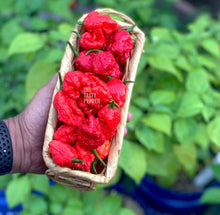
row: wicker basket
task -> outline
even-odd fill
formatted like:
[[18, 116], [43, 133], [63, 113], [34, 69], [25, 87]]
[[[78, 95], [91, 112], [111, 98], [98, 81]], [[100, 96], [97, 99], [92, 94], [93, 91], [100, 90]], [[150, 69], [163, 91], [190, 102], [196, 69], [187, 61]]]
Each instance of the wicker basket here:
[[[125, 102], [121, 112], [121, 121], [118, 126], [116, 134], [111, 142], [111, 146], [108, 158], [107, 167], [103, 170], [101, 174], [93, 174], [88, 172], [77, 170], [72, 170], [68, 168], [60, 167], [54, 163], [49, 152], [49, 143], [53, 138], [58, 119], [57, 118], [57, 113], [55, 109], [51, 103], [47, 126], [45, 136], [43, 151], [43, 157], [46, 164], [48, 168], [46, 171], [46, 175], [58, 183], [63, 184], [72, 188], [78, 189], [86, 191], [95, 190], [96, 186], [95, 187], [96, 183], [105, 184], [109, 182], [114, 176], [118, 165], [118, 161], [123, 142], [124, 132], [126, 124], [128, 111], [132, 92], [133, 84], [128, 84], [127, 87], [126, 101]], [[124, 80], [135, 80], [136, 73], [140, 57], [143, 51], [143, 47], [145, 39], [145, 34], [137, 27], [133, 27], [132, 34], [136, 36], [134, 48], [131, 53], [131, 57], [127, 60], [125, 70]], [[62, 78], [69, 71], [74, 71], [73, 65], [74, 63], [75, 57], [73, 52], [69, 46], [67, 46], [61, 64], [60, 71]], [[111, 9], [97, 9], [98, 12], [116, 15], [124, 20], [125, 22], [117, 21], [121, 27], [120, 29], [127, 29], [133, 25], [134, 21], [127, 16]], [[70, 37], [69, 41], [77, 50], [79, 47], [79, 39], [75, 33], [72, 33]], [[82, 34], [84, 31], [83, 25], [79, 25], [77, 24], [74, 30]], [[60, 83], [58, 80], [53, 94], [53, 100], [55, 95], [60, 89]], [[84, 14], [78, 21], [83, 21], [87, 14]]]

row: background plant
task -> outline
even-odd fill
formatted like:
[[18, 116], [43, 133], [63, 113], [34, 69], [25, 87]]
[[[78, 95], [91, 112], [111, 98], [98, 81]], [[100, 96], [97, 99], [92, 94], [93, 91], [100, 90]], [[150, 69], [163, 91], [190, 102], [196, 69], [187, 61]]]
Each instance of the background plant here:
[[[31, 3], [27, 0], [9, 0], [0, 2], [0, 87], [2, 94], [0, 100], [0, 118], [11, 117], [21, 112], [37, 90], [44, 84], [58, 71], [68, 38], [79, 16], [97, 7], [110, 7], [125, 13], [134, 19], [140, 28], [145, 31], [147, 38], [142, 58], [140, 63], [130, 109], [133, 115], [133, 119], [128, 125], [129, 133], [124, 143], [119, 163], [120, 168], [138, 184], [146, 173], [155, 177], [157, 181], [170, 187], [178, 178], [178, 173], [184, 171], [191, 179], [196, 173], [200, 165], [209, 165], [214, 154], [219, 150], [220, 142], [220, 126], [219, 49], [220, 33], [218, 24], [219, 20], [214, 20], [207, 14], [202, 16], [192, 23], [192, 16], [184, 20], [180, 19], [172, 9], [171, 5], [175, 0], [166, 0], [158, 6], [156, 0], [144, 1], [146, 0], [132, 1], [128, 4], [125, 0], [113, 0], [109, 1], [97, 0], [90, 1], [54, 0], [35, 0]], [[22, 176], [15, 175], [0, 178], [2, 187], [8, 184], [7, 191], [8, 199], [11, 207], [19, 203], [24, 203], [24, 214], [29, 213], [31, 208], [27, 206], [33, 204], [34, 209], [39, 203], [47, 211], [53, 212], [50, 205], [59, 208], [54, 199], [48, 196], [48, 189], [61, 189], [64, 194], [73, 197], [81, 194], [69, 194], [69, 190], [59, 185], [49, 188], [48, 180], [43, 176], [26, 175]], [[10, 194], [16, 191], [23, 197], [14, 201]], [[43, 192], [44, 196], [38, 197], [31, 190]], [[80, 196], [79, 205], [85, 204]], [[202, 199], [207, 202], [211, 199]]]

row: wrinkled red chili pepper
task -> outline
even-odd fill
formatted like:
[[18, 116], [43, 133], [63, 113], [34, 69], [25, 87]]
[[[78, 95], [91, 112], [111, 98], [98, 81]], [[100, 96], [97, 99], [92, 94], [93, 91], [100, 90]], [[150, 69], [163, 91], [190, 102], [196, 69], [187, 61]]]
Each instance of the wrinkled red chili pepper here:
[[59, 120], [70, 125], [77, 126], [79, 126], [85, 118], [83, 113], [78, 107], [76, 101], [72, 99], [65, 95], [63, 91], [59, 91], [55, 96], [53, 103], [54, 106], [57, 111]]
[[83, 149], [77, 141], [75, 146], [78, 156], [78, 158], [84, 161], [84, 165], [83, 163], [76, 163], [75, 162], [74, 167], [77, 168], [88, 171], [89, 173], [90, 171], [90, 169], [91, 165], [95, 158], [95, 156], [91, 151], [87, 150], [84, 147]]
[[118, 79], [114, 79], [114, 78], [107, 82], [107, 85], [109, 89], [110, 93], [112, 96], [114, 100], [120, 107], [121, 109], [123, 106], [125, 101], [127, 88], [124, 83], [120, 80]]
[[99, 121], [99, 119], [94, 117], [91, 113], [88, 117], [82, 124], [79, 128], [78, 142], [79, 146], [87, 150], [90, 150], [95, 149], [103, 144], [104, 144], [105, 140], [106, 140], [103, 134]]
[[106, 48], [106, 50], [111, 52], [114, 56], [117, 62], [121, 65], [123, 65], [130, 56], [131, 51], [133, 48], [133, 41], [131, 35], [126, 31], [124, 30], [120, 30], [118, 31], [109, 37]]
[[121, 120], [121, 113], [119, 109], [112, 104], [110, 105], [105, 105], [98, 113], [98, 118], [102, 129], [103, 135], [104, 133], [105, 138], [110, 140], [112, 139], [116, 132], [117, 128], [118, 125]]
[[61, 142], [69, 144], [74, 144], [77, 139], [78, 134], [77, 129], [77, 127], [65, 124], [62, 125], [58, 128], [54, 134], [54, 139]]
[[92, 32], [86, 32], [82, 34], [80, 41], [80, 45], [82, 48], [87, 50], [92, 49], [98, 49], [104, 46], [105, 42], [105, 37], [101, 29], [99, 28], [97, 29], [96, 29]]
[[87, 31], [91, 32], [98, 28], [102, 28], [106, 35], [107, 34], [111, 34], [115, 32], [116, 32], [119, 27], [119, 26], [115, 20], [111, 19], [111, 17], [107, 14], [105, 14], [103, 15], [98, 12], [94, 11], [92, 11], [85, 17], [84, 22], [84, 27], [86, 30]]
[[65, 167], [73, 168], [74, 164], [72, 161], [74, 158], [77, 159], [78, 159], [78, 155], [75, 148], [67, 144], [63, 143], [59, 141], [54, 140], [49, 143], [49, 152], [50, 152], [55, 163], [60, 166]]
[[120, 71], [118, 63], [116, 62], [114, 56], [109, 52], [103, 51], [96, 54], [93, 59], [93, 69], [94, 73], [105, 76], [111, 76], [115, 78], [119, 78], [120, 74]]
[[92, 62], [93, 58], [96, 53], [97, 52], [92, 52], [86, 55], [86, 52], [88, 51], [82, 51], [78, 56], [76, 59], [74, 64], [75, 68], [76, 69], [82, 72], [93, 72]]
[[110, 140], [106, 140], [104, 144], [98, 147], [96, 150], [99, 156], [102, 160], [104, 160], [106, 156], [107, 157], [108, 156], [111, 144], [109, 141]]

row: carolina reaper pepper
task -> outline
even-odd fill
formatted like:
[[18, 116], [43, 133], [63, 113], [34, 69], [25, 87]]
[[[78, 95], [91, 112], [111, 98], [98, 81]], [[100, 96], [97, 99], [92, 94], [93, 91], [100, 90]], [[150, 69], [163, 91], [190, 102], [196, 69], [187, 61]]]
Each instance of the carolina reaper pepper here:
[[123, 30], [120, 30], [118, 31], [109, 37], [106, 48], [106, 50], [111, 52], [114, 56], [117, 62], [121, 65], [123, 65], [129, 57], [130, 55], [130, 53], [133, 48], [133, 41], [131, 36], [127, 31]]
[[66, 167], [73, 168], [74, 164], [73, 161], [74, 157], [76, 159], [78, 159], [78, 155], [76, 149], [73, 147], [67, 144], [63, 143], [59, 141], [54, 140], [49, 143], [49, 152], [50, 152], [55, 163], [60, 166]]
[[79, 128], [78, 142], [79, 146], [87, 150], [90, 150], [95, 149], [103, 144], [104, 144], [105, 140], [106, 140], [103, 134], [99, 121], [99, 119], [94, 117], [91, 113], [88, 117], [82, 124]]
[[111, 79], [111, 80], [107, 82], [107, 85], [112, 96], [114, 100], [120, 107], [121, 108], [122, 108], [125, 101], [127, 88], [126, 87], [126, 86], [121, 80], [117, 79], [113, 79], [115, 78]]
[[107, 14], [105, 14], [103, 15], [98, 12], [94, 11], [92, 11], [85, 17], [84, 22], [84, 27], [86, 30], [87, 31], [91, 32], [98, 28], [102, 28], [106, 35], [107, 34], [111, 34], [117, 31], [117, 30], [119, 26], [115, 20], [111, 19], [111, 17]]
[[54, 139], [61, 142], [69, 144], [74, 144], [77, 139], [78, 134], [77, 129], [79, 128], [71, 125], [64, 124], [62, 125], [58, 128], [54, 134]]
[[98, 147], [96, 150], [99, 156], [103, 161], [104, 159], [104, 158], [108, 156], [111, 144], [109, 141], [110, 140], [106, 140], [104, 144]]
[[79, 126], [82, 122], [84, 119], [84, 115], [77, 105], [76, 101], [72, 99], [65, 95], [63, 91], [59, 91], [55, 96], [53, 103], [54, 106], [57, 111], [58, 115], [58, 119], [63, 122], [67, 123], [67, 124], [75, 126]]
[[102, 131], [106, 139], [107, 139], [111, 140], [115, 134], [116, 133], [117, 127], [119, 123], [121, 120], [121, 113], [117, 106], [115, 108], [114, 103], [110, 105], [106, 105], [98, 112], [98, 116], [99, 122], [101, 126]]
[[96, 54], [93, 59], [93, 69], [94, 73], [105, 76], [110, 76], [115, 78], [119, 78], [120, 74], [120, 71], [119, 66], [114, 57], [110, 52], [103, 51]]
[[82, 48], [87, 50], [92, 49], [97, 49], [103, 47], [105, 43], [105, 37], [101, 29], [99, 28], [91, 32], [86, 32], [82, 34], [80, 41], [80, 45]]

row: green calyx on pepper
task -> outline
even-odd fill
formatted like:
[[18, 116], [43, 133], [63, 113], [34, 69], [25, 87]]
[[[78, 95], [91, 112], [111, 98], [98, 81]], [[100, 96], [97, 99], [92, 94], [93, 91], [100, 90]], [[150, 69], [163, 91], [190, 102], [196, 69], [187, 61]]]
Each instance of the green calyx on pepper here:
[[93, 149], [92, 151], [97, 158], [103, 165], [103, 166], [107, 167], [106, 166], [105, 162], [101, 159], [96, 150], [97, 149]]
[[70, 47], [74, 53], [75, 56], [78, 56], [79, 54], [79, 53], [72, 45], [68, 40], [67, 43]]
[[121, 112], [121, 109], [119, 105], [113, 100], [115, 99], [111, 99], [110, 104], [109, 103], [108, 108], [114, 109], [115, 107], [116, 105], [117, 107]]
[[74, 158], [72, 159], [72, 163], [80, 163], [84, 164], [85, 162], [83, 160]]
[[126, 30], [126, 31], [130, 33], [134, 28], [136, 25], [135, 23], [134, 25], [133, 25]]
[[88, 50], [85, 55], [87, 55], [92, 52], [101, 52], [103, 50], [95, 49], [90, 49], [92, 50]]

